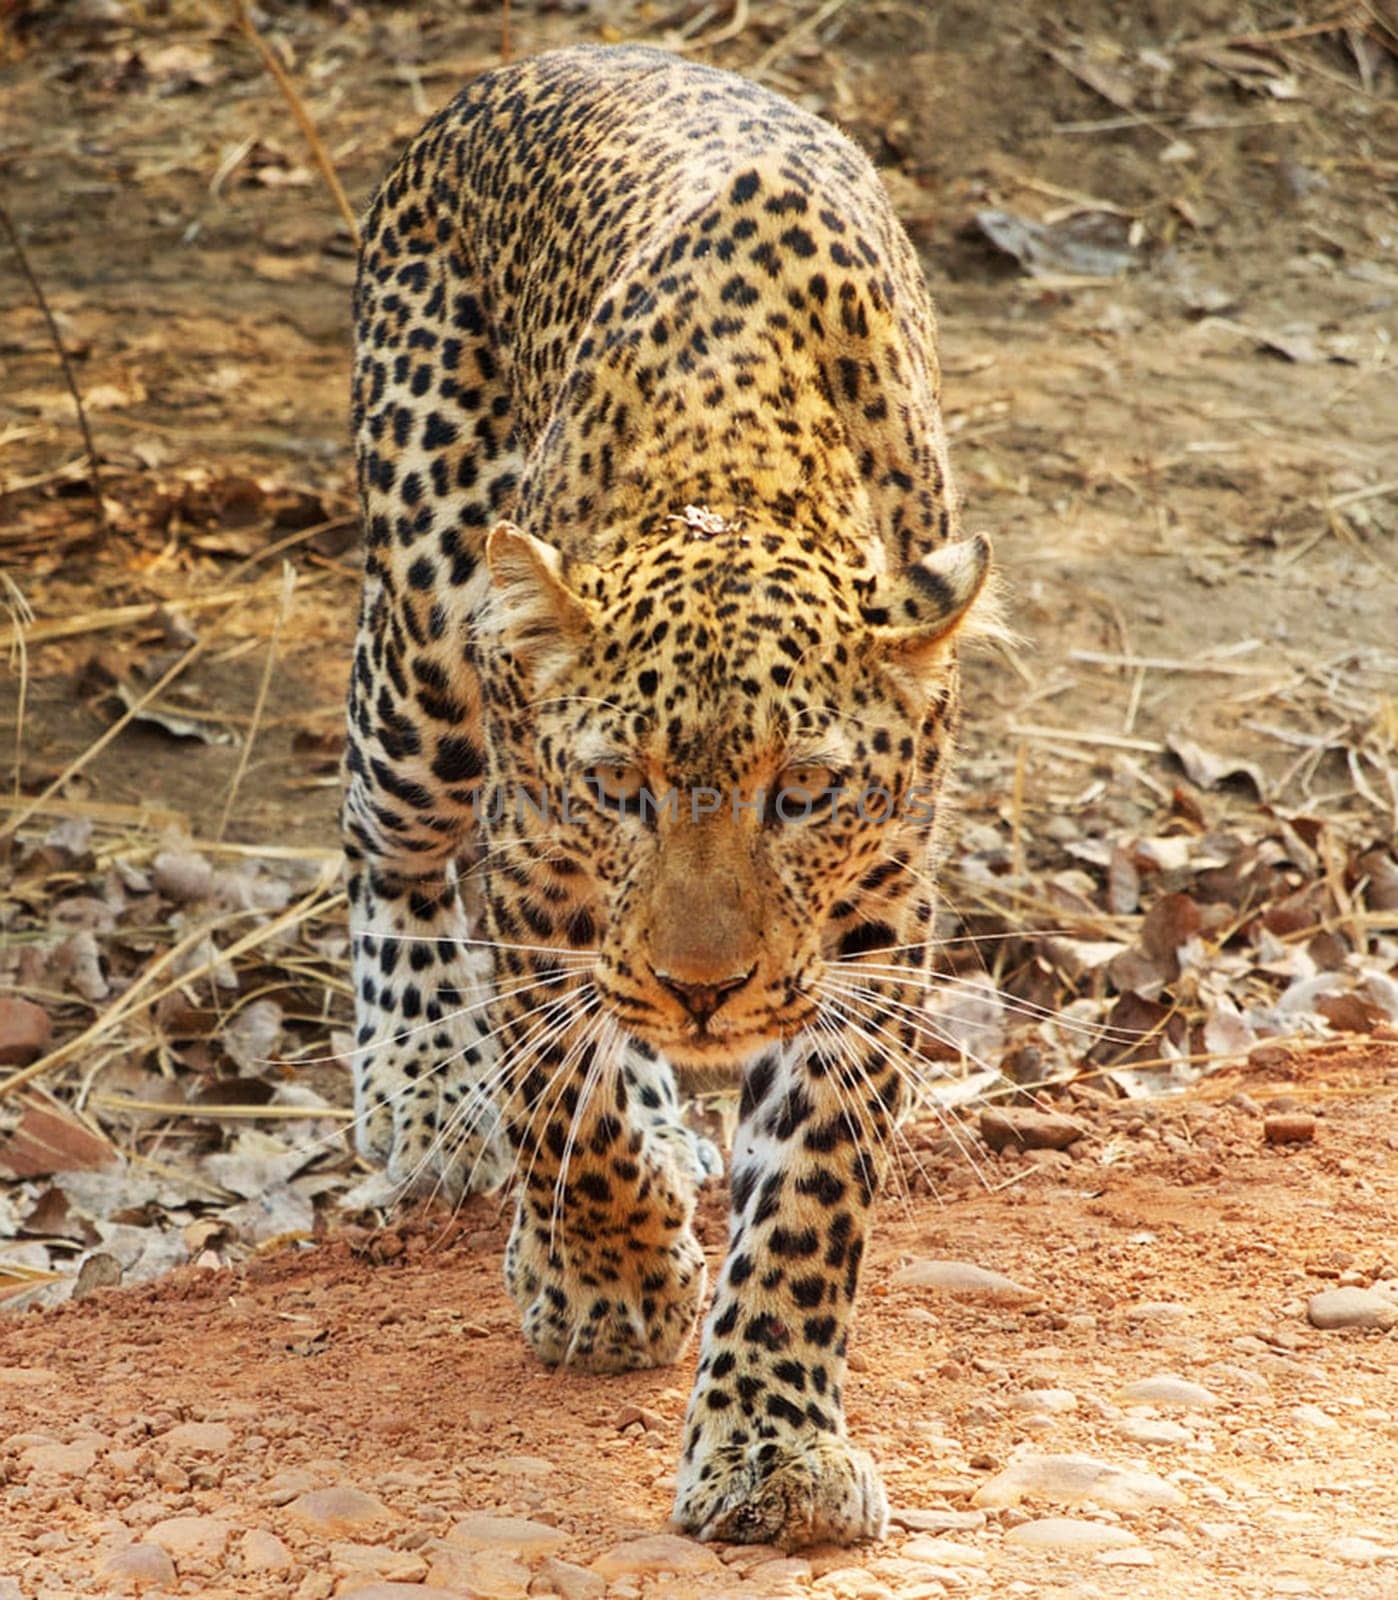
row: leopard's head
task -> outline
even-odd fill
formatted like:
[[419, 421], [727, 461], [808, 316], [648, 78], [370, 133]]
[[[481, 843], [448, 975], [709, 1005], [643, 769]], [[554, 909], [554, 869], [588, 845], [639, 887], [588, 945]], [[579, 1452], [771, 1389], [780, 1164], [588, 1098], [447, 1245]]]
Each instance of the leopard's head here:
[[945, 545], [903, 571], [879, 571], [879, 559], [755, 519], [727, 520], [694, 509], [652, 534], [614, 541], [615, 559], [599, 566], [565, 559], [558, 549], [506, 523], [495, 527], [486, 546], [492, 583], [476, 650], [486, 698], [489, 780], [484, 808], [490, 926], [499, 940], [592, 950], [596, 989], [624, 1029], [684, 1066], [733, 1067], [805, 1026], [816, 1012], [816, 984], [832, 958], [897, 943], [888, 897], [926, 894], [927, 838], [934, 824], [937, 767], [956, 694], [955, 636], [981, 608], [990, 552], [983, 537]]

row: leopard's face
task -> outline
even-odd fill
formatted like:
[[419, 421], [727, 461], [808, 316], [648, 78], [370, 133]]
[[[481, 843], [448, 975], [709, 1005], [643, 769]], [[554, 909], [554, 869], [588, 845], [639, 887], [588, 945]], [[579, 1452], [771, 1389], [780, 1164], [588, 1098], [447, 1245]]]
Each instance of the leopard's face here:
[[825, 964], [847, 953], [895, 944], [893, 929], [879, 918], [880, 891], [895, 877], [922, 893], [913, 861], [933, 822], [939, 719], [956, 674], [950, 633], [979, 589], [985, 565], [968, 544], [919, 579], [878, 573], [865, 560], [833, 560], [798, 534], [766, 525], [731, 526], [684, 524], [657, 540], [627, 544], [615, 567], [566, 567], [548, 547], [508, 529], [492, 537], [498, 645], [480, 652], [490, 720], [492, 796], [485, 823], [517, 870], [489, 878], [505, 925], [595, 952], [593, 983], [621, 1027], [683, 1065], [733, 1067], [812, 1023]]

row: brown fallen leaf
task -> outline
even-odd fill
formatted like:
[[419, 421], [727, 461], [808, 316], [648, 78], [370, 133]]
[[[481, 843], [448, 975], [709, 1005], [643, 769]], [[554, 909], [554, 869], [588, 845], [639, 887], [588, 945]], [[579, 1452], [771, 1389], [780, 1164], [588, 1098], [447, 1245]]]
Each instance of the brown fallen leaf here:
[[83, 1124], [46, 1096], [35, 1094], [26, 1101], [19, 1123], [0, 1144], [0, 1165], [14, 1178], [40, 1177], [62, 1172], [94, 1170], [118, 1164], [121, 1157], [104, 1136]]

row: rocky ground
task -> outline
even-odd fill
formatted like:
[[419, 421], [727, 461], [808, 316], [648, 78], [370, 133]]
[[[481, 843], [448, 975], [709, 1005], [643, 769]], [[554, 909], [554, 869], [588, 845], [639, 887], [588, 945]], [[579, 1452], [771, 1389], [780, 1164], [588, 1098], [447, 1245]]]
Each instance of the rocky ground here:
[[[0, 1594], [40, 1600], [131, 1592], [227, 1597], [498, 1600], [718, 1596], [944, 1597], [1299, 1597], [1386, 1600], [1398, 1579], [1398, 1409], [1394, 1403], [1398, 1290], [1393, 1056], [1333, 1050], [1276, 1060], [1271, 1070], [1224, 1076], [1185, 1108], [1080, 1096], [1050, 1117], [993, 1121], [964, 1153], [928, 1131], [876, 1236], [851, 1363], [850, 1428], [880, 1456], [896, 1512], [887, 1540], [855, 1551], [707, 1547], [663, 1531], [690, 1366], [607, 1379], [547, 1372], [525, 1354], [499, 1274], [506, 1223], [496, 1202], [267, 1250], [235, 1269], [215, 1250], [142, 1289], [98, 1290], [57, 1310], [16, 1317], [0, 1341], [6, 1519], [0, 1529]], [[715, 1267], [723, 1231], [722, 1193], [712, 1185], [700, 1222]]]

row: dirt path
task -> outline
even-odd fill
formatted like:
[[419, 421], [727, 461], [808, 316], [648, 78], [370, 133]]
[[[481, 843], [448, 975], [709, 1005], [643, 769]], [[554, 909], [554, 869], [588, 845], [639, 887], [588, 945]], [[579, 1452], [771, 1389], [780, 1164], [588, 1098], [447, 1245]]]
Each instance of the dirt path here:
[[[500, 1278], [505, 1225], [494, 1202], [473, 1200], [454, 1223], [422, 1217], [385, 1232], [349, 1231], [307, 1247], [271, 1248], [243, 1271], [219, 1266], [217, 1253], [147, 1288], [106, 1293], [9, 1325], [0, 1344], [6, 1515], [0, 1531], [0, 1591], [35, 1597], [122, 1592], [121, 1574], [145, 1575], [156, 1592], [214, 1597], [442, 1594], [462, 1600], [708, 1595], [1205, 1597], [1302, 1596], [1387, 1600], [1398, 1568], [1394, 1333], [1315, 1330], [1305, 1316], [1313, 1294], [1387, 1279], [1398, 1311], [1392, 1068], [1377, 1056], [1327, 1054], [1293, 1061], [1285, 1078], [1221, 1081], [1189, 1108], [1075, 1106], [1089, 1131], [1080, 1155], [977, 1156], [984, 1184], [961, 1155], [928, 1150], [911, 1186], [939, 1191], [888, 1202], [869, 1267], [852, 1363], [850, 1425], [881, 1457], [897, 1517], [885, 1543], [857, 1551], [778, 1552], [652, 1539], [663, 1529], [690, 1366], [605, 1379], [545, 1371], [525, 1353]], [[900, 1268], [948, 1258], [1004, 1273], [1024, 1291], [958, 1298], [900, 1278]], [[1272, 1147], [1262, 1136], [1267, 1105], [1318, 1115], [1314, 1142]], [[702, 1229], [716, 1268], [723, 1228], [722, 1195], [710, 1194]], [[1021, 1504], [1003, 1474], [1039, 1470]]]

